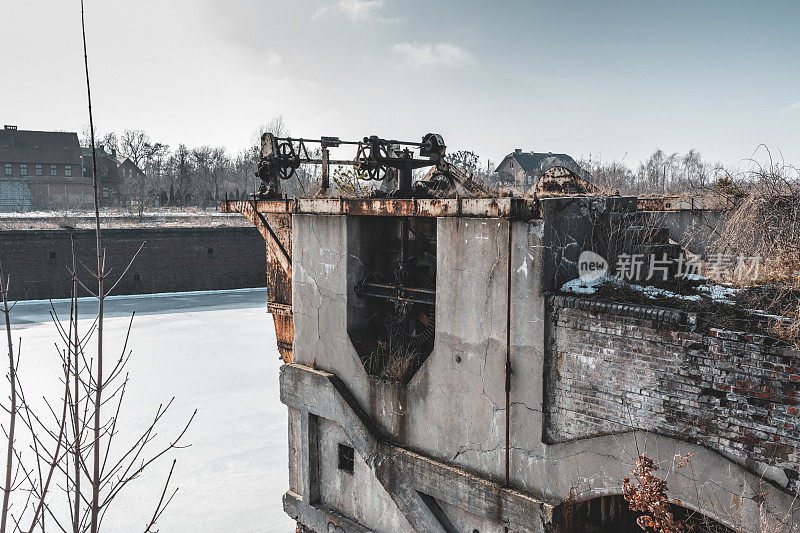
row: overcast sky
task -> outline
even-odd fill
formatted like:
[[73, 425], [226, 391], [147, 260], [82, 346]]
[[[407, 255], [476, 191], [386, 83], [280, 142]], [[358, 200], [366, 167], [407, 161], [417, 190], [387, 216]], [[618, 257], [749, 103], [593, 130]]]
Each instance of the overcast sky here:
[[[764, 143], [792, 162], [800, 163], [800, 2], [665, 2], [312, 0], [86, 0], [89, 57], [98, 130], [142, 129], [169, 145], [224, 145], [234, 153], [248, 142], [258, 125], [281, 113], [295, 136], [335, 135], [350, 139], [372, 134], [412, 141], [431, 131], [441, 133], [451, 149], [470, 149], [495, 161], [515, 148], [616, 159], [635, 164], [657, 147], [681, 153], [695, 147], [709, 160], [735, 163]], [[3, 49], [0, 58], [0, 122], [25, 128], [77, 131], [87, 123], [81, 46], [79, 0], [1, 0]]]

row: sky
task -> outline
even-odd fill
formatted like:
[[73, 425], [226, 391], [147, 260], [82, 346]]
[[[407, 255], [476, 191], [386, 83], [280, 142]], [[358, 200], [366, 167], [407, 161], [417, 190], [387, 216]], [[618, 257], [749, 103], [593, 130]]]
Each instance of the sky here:
[[[514, 149], [564, 152], [576, 157], [636, 164], [658, 147], [672, 153], [698, 149], [708, 161], [732, 164], [751, 156], [761, 143], [790, 163], [800, 163], [800, 2], [676, 1], [671, 2], [334, 0], [86, 0], [86, 23], [95, 120], [99, 132], [144, 129], [156, 140], [172, 145], [222, 145], [234, 153], [249, 143], [258, 126], [281, 114], [294, 136], [332, 135], [350, 140], [372, 135], [414, 141], [428, 132], [442, 133], [449, 150], [468, 149], [496, 162]], [[0, 122], [26, 129], [79, 131], [88, 122], [80, 34], [80, 0], [0, 0], [3, 43], [0, 55]]]

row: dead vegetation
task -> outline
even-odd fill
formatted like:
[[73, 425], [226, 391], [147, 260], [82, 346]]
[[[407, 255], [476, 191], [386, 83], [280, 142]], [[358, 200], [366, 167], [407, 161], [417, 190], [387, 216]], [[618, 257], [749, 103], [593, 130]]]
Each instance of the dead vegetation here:
[[[7, 336], [9, 401], [1, 406], [9, 415], [8, 426], [3, 426], [6, 448], [6, 464], [2, 507], [0, 511], [0, 531], [57, 531], [79, 533], [96, 533], [103, 528], [103, 519], [131, 484], [167, 453], [185, 446], [182, 441], [194, 414], [171, 441], [156, 438], [173, 400], [160, 404], [139, 434], [127, 435], [123, 406], [129, 381], [128, 362], [132, 353], [128, 345], [133, 313], [119, 351], [110, 352], [109, 342], [104, 338], [105, 326], [104, 303], [128, 272], [144, 243], [123, 270], [111, 278], [111, 269], [106, 268], [106, 249], [103, 243], [96, 156], [93, 150], [92, 168], [96, 270], [77, 261], [73, 241], [72, 264], [66, 268], [71, 273], [71, 291], [69, 317], [60, 317], [51, 301], [50, 314], [56, 334], [54, 367], [59, 370], [56, 384], [40, 399], [26, 395], [20, 375], [21, 352], [20, 341], [15, 350], [11, 335], [13, 302], [10, 306], [10, 277], [0, 269], [0, 298]], [[174, 459], [162, 489], [148, 504], [154, 506], [152, 517], [142, 526], [145, 532], [155, 532], [156, 524], [176, 493], [171, 484], [175, 463]], [[79, 291], [94, 296], [99, 312], [86, 330], [79, 331]], [[92, 282], [83, 283], [77, 270], [78, 263], [88, 272]], [[88, 95], [91, 143], [95, 145], [90, 93]], [[85, 32], [83, 45], [88, 92], [89, 84]], [[81, 21], [83, 26], [83, 8], [81, 4]]]
[[753, 168], [738, 182], [729, 179], [725, 185], [726, 194], [736, 194], [736, 203], [724, 216], [711, 250], [717, 257], [739, 257], [743, 256], [759, 258], [759, 270], [752, 279], [722, 279], [744, 288], [737, 298], [737, 303], [746, 309], [758, 310], [770, 316], [769, 329], [774, 335], [800, 347], [800, 173], [795, 167], [771, 161], [765, 165], [753, 164]]
[[[656, 475], [660, 467], [648, 455], [640, 454], [631, 472], [632, 478], [623, 479], [623, 496], [631, 512], [638, 513], [636, 523], [644, 531], [655, 533], [745, 533], [750, 530], [746, 523], [743, 506], [734, 499], [729, 508], [713, 508], [714, 512], [725, 517], [732, 527], [727, 527], [701, 513], [679, 506], [674, 506], [669, 503], [669, 489], [667, 480]], [[758, 507], [761, 533], [798, 533], [799, 526], [788, 524], [793, 503], [786, 515], [775, 517], [768, 510], [763, 500]], [[703, 490], [695, 472], [693, 453], [674, 455], [670, 467], [687, 470], [686, 475], [693, 484], [697, 499], [701, 501]]]
[[642, 514], [637, 519], [637, 523], [641, 529], [658, 533], [679, 533], [686, 530], [683, 523], [676, 521], [670, 507], [667, 497], [667, 482], [653, 474], [659, 469], [654, 461], [645, 455], [640, 455], [636, 461], [636, 465], [632, 473], [634, 481], [629, 478], [623, 479], [623, 494], [631, 510]]

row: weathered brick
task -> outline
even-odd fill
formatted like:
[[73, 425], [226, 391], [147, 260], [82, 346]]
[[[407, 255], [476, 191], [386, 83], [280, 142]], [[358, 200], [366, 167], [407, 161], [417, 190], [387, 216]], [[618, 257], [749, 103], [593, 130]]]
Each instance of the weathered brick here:
[[[551, 441], [564, 441], [622, 430], [631, 426], [702, 444], [728, 456], [776, 466], [796, 473], [793, 484], [800, 476], [797, 457], [800, 452], [800, 353], [773, 343], [761, 335], [716, 329], [704, 333], [682, 330], [674, 324], [659, 324], [637, 317], [588, 312], [575, 308], [557, 308], [552, 345], [548, 347], [546, 414], [546, 436]], [[558, 353], [564, 354], [560, 365], [550, 363]]]

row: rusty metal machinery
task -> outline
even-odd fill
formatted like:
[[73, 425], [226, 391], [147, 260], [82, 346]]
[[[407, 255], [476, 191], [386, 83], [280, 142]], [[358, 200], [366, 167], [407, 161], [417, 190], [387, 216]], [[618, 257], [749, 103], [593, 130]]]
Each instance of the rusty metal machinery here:
[[[451, 172], [445, 160], [446, 146], [440, 134], [427, 133], [420, 142], [389, 140], [374, 136], [366, 137], [360, 141], [345, 141], [335, 137], [322, 137], [317, 139], [277, 137], [270, 133], [263, 133], [261, 140], [261, 146], [256, 174], [263, 182], [257, 196], [261, 198], [274, 198], [280, 195], [279, 180], [287, 180], [294, 176], [298, 168], [304, 164], [322, 165], [321, 190], [326, 191], [330, 186], [330, 166], [353, 166], [363, 173], [363, 180], [382, 181], [395, 171], [399, 176], [398, 186], [393, 196], [404, 198], [413, 197], [412, 178], [415, 169], [433, 166], [440, 169], [442, 175], [449, 176]], [[353, 159], [331, 160], [329, 149], [340, 146], [353, 146], [357, 149]], [[319, 145], [319, 158], [308, 151], [310, 145]], [[448, 183], [454, 184], [452, 177]]]
[[[262, 186], [251, 202], [238, 202], [238, 209], [259, 227], [267, 243], [268, 307], [273, 314], [282, 358], [289, 363], [292, 357], [293, 322], [291, 308], [291, 214], [261, 213], [256, 200], [280, 198], [280, 181], [292, 179], [303, 165], [320, 165], [322, 170], [320, 189], [323, 197], [330, 186], [330, 166], [349, 166], [358, 169], [360, 180], [385, 182], [376, 195], [389, 195], [396, 199], [443, 195], [461, 188], [469, 192], [479, 190], [472, 177], [446, 160], [446, 146], [440, 134], [428, 133], [418, 142], [400, 141], [371, 136], [358, 141], [348, 141], [333, 137], [321, 137], [317, 139], [280, 137], [265, 132], [262, 136], [256, 175], [262, 180]], [[371, 249], [363, 261], [373, 263], [354, 288], [358, 302], [356, 306], [364, 311], [350, 334], [368, 373], [403, 380], [418, 368], [432, 350], [435, 330], [436, 264], [435, 227], [426, 227], [427, 221], [401, 216], [393, 219], [380, 234], [389, 240]], [[330, 149], [344, 146], [354, 148], [353, 159], [332, 159]], [[413, 170], [431, 167], [425, 178], [413, 184]]]

